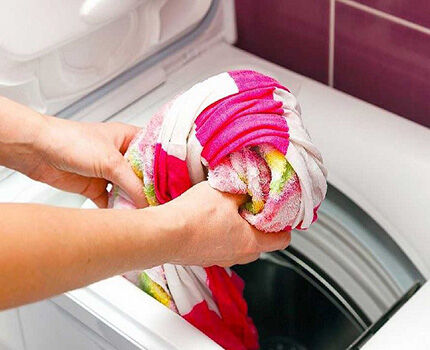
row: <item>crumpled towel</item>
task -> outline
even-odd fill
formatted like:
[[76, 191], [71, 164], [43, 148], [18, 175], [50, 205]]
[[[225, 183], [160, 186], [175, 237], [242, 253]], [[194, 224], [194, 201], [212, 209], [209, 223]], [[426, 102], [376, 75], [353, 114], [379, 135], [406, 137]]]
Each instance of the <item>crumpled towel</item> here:
[[[277, 81], [258, 72], [241, 70], [221, 73], [197, 84], [168, 103], [152, 117], [146, 128], [137, 135], [125, 155], [134, 171], [143, 180], [143, 189], [150, 205], [159, 205], [174, 199], [193, 185], [208, 178], [209, 184], [220, 191], [249, 195], [250, 199], [240, 210], [241, 216], [261, 231], [272, 232], [296, 228], [305, 230], [317, 217], [316, 212], [326, 193], [326, 172], [319, 152], [312, 142], [302, 123], [299, 106], [295, 97]], [[247, 314], [247, 305], [242, 295], [244, 283], [232, 270], [214, 266], [207, 268], [165, 264], [145, 271], [135, 271], [125, 274], [127, 278], [153, 297], [179, 314], [226, 349], [258, 349], [258, 336], [256, 328]], [[117, 208], [134, 208], [133, 204], [119, 188], [114, 187], [111, 193], [110, 206]]]

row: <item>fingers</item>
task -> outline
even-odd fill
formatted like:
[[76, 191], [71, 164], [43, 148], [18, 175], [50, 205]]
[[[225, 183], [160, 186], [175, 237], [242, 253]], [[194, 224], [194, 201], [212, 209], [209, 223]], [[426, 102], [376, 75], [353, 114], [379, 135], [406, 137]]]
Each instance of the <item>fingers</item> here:
[[231, 203], [238, 207], [242, 204], [247, 200], [248, 196], [244, 194], [234, 194], [226, 192], [223, 192], [217, 189], [210, 186], [208, 181], [203, 181], [193, 186], [194, 190], [201, 190], [198, 188], [202, 188], [203, 190], [211, 192], [210, 194], [214, 196], [217, 199], [225, 200], [226, 199]]
[[102, 172], [104, 177], [121, 188], [125, 192], [138, 208], [142, 208], [148, 206], [143, 190], [142, 180], [137, 177], [126, 160], [120, 155], [125, 153], [130, 143], [136, 135], [141, 129], [137, 126], [121, 123], [107, 123], [106, 125], [113, 134], [114, 143], [120, 153], [112, 154], [107, 161]]
[[148, 206], [143, 190], [143, 186], [142, 182], [133, 171], [127, 161], [118, 153], [118, 156], [113, 159], [112, 158], [110, 163], [106, 165], [107, 168], [103, 171], [104, 175], [108, 180], [117, 185], [126, 193], [138, 208], [142, 208]]
[[289, 245], [291, 237], [291, 233], [290, 231], [274, 233], [267, 233], [258, 231], [254, 229], [254, 233], [257, 241], [257, 244], [252, 251], [241, 258], [237, 260], [224, 263], [223, 266], [228, 267], [237, 264], [246, 264], [255, 261], [260, 258], [261, 252], [268, 252], [278, 250], [283, 250]]
[[243, 265], [255, 261], [259, 259], [261, 254], [259, 253], [254, 253], [238, 261], [237, 264]]
[[80, 179], [76, 179], [77, 182], [82, 182], [82, 188], [79, 192], [77, 192], [90, 199], [100, 208], [106, 208], [108, 203], [108, 194], [106, 190], [107, 182], [106, 180], [97, 178], [87, 178], [83, 177]]
[[[71, 175], [67, 175], [67, 180], [63, 182], [67, 185], [57, 186], [59, 188], [71, 192], [80, 194], [92, 200], [98, 207], [102, 208], [106, 208], [108, 203], [108, 194], [106, 190], [107, 182], [106, 180], [99, 178], [91, 178], [83, 176], [76, 174]], [[55, 186], [55, 182], [53, 185]]]
[[100, 194], [100, 195], [96, 197], [91, 199], [99, 208], [106, 208], [108, 205], [108, 193], [105, 189], [105, 191]]
[[243, 194], [235, 194], [225, 193], [224, 195], [228, 198], [233, 202], [234, 202], [237, 207], [238, 207], [247, 201], [248, 197], [247, 195]]
[[258, 247], [257, 249], [261, 252], [267, 252], [285, 249], [290, 243], [291, 239], [291, 231], [280, 232], [274, 233], [266, 233], [255, 230], [254, 229], [256, 242]]
[[113, 122], [115, 123], [106, 123], [106, 125], [119, 137], [115, 137], [115, 142], [118, 149], [123, 155], [128, 147], [130, 143], [136, 135], [136, 134], [142, 129], [136, 126], [122, 123]]

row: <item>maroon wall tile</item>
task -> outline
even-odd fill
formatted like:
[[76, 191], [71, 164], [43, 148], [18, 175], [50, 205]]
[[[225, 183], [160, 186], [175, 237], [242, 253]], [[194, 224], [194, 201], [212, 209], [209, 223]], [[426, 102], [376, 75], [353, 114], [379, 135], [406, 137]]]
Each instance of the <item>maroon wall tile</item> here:
[[237, 46], [266, 59], [325, 83], [328, 79], [328, 49], [329, 15], [329, 0], [235, 0], [238, 34]]
[[430, 36], [343, 4], [337, 2], [336, 7], [334, 73], [334, 87], [424, 125], [430, 126]]
[[371, 7], [393, 15], [415, 23], [423, 26], [430, 27], [430, 0], [355, 0], [355, 1]]

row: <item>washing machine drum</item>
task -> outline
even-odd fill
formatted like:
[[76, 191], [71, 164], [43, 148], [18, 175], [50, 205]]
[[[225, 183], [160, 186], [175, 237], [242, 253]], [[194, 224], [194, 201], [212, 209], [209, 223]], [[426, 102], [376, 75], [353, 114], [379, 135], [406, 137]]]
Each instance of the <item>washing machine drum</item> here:
[[380, 323], [404, 298], [402, 297], [411, 289], [415, 290], [423, 279], [419, 272], [383, 229], [339, 191], [330, 186], [326, 200], [320, 209], [319, 220], [307, 231], [297, 231], [293, 233], [292, 244], [284, 251], [261, 255], [261, 259], [250, 264], [237, 266], [233, 268], [246, 282], [244, 294], [248, 302], [249, 312], [259, 331], [261, 349], [279, 350], [288, 349], [345, 349], [368, 333], [371, 325]]

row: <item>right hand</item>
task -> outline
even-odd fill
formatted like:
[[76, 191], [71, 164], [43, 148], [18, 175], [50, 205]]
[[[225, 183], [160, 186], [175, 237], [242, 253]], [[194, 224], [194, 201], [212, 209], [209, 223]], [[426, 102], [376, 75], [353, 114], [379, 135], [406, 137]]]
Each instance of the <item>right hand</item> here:
[[184, 265], [210, 266], [215, 265], [226, 267], [231, 265], [248, 263], [259, 258], [260, 253], [284, 249], [289, 245], [291, 237], [291, 232], [265, 233], [257, 230], [241, 217], [238, 211], [239, 206], [245, 201], [245, 196], [224, 193], [214, 189], [205, 181], [194, 186], [177, 198], [157, 208], [165, 212], [160, 217], [171, 225], [170, 232], [175, 232], [168, 240], [173, 238], [169, 262]]

